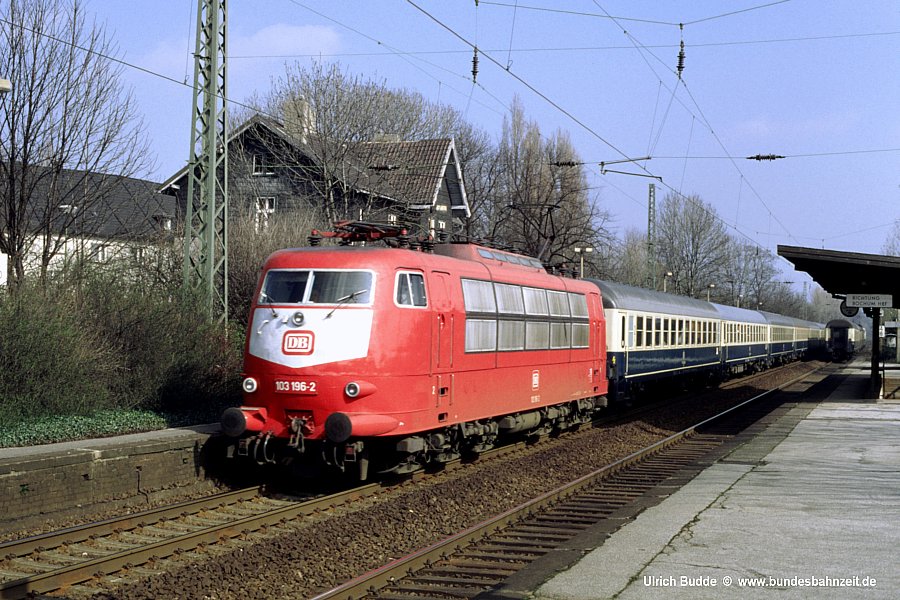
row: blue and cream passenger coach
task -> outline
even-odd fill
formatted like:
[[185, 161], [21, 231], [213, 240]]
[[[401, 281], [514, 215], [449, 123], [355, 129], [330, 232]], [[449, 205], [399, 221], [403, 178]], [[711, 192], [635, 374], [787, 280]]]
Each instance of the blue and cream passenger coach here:
[[614, 397], [638, 394], [649, 381], [676, 375], [704, 379], [717, 375], [721, 369], [720, 345], [721, 341], [721, 316], [712, 303], [704, 301], [606, 281], [589, 280], [601, 289], [604, 311], [607, 321], [607, 365], [610, 394]]

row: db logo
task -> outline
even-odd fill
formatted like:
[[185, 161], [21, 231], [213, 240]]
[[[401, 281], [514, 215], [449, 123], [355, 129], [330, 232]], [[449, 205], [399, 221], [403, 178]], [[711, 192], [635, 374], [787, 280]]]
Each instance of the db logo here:
[[283, 353], [289, 355], [309, 355], [313, 353], [314, 347], [314, 333], [309, 331], [294, 331], [285, 333], [283, 338], [282, 349]]

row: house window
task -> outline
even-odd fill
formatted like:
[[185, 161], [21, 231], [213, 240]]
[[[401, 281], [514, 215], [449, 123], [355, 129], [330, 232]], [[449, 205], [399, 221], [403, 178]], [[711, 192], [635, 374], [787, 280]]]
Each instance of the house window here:
[[274, 170], [266, 156], [261, 154], [252, 156], [252, 174], [255, 176], [266, 176], [274, 174]]
[[173, 223], [172, 217], [165, 215], [158, 214], [153, 216], [153, 219], [158, 230], [161, 231], [172, 231]]
[[389, 213], [387, 218], [388, 222], [389, 223], [394, 224], [398, 222], [398, 218], [396, 214], [390, 213]]
[[267, 231], [270, 224], [270, 220], [275, 211], [276, 206], [275, 197], [256, 197], [255, 220], [256, 232]]
[[108, 259], [109, 249], [108, 245], [102, 243], [92, 242], [89, 247], [89, 257], [96, 262], [104, 262]]

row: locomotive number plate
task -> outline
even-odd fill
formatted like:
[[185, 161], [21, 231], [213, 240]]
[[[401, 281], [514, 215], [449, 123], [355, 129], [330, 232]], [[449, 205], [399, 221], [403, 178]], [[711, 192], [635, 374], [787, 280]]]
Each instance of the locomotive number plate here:
[[317, 395], [317, 381], [298, 379], [276, 379], [274, 382], [274, 388], [276, 393], [286, 393], [312, 395]]

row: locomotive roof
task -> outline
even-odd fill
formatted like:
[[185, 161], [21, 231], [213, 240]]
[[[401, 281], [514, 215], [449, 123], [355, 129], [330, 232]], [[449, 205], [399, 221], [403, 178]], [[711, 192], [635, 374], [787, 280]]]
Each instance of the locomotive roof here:
[[720, 318], [719, 314], [710, 302], [646, 289], [628, 285], [592, 279], [586, 279], [599, 287], [602, 293], [604, 308], [635, 310], [657, 313], [671, 314], [703, 318]]
[[713, 303], [713, 305], [720, 315], [723, 320], [734, 321], [745, 323], [767, 324], [768, 322], [764, 316], [760, 312], [755, 310], [724, 305]]

